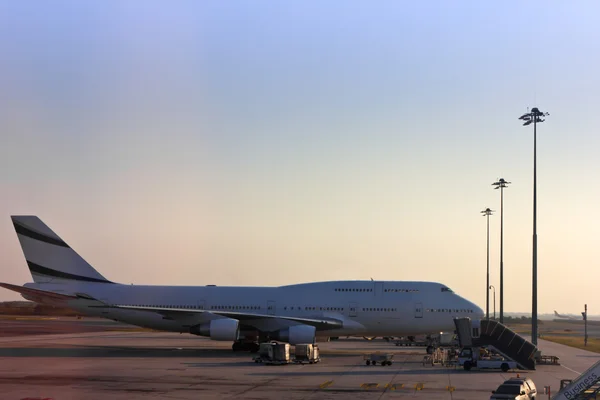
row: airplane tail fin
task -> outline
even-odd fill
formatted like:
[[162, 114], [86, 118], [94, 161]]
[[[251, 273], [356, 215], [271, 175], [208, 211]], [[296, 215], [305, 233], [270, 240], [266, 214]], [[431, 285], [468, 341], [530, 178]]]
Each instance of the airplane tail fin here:
[[38, 283], [59, 283], [67, 281], [74, 281], [112, 283], [100, 274], [36, 216], [11, 216], [23, 253], [34, 281]]

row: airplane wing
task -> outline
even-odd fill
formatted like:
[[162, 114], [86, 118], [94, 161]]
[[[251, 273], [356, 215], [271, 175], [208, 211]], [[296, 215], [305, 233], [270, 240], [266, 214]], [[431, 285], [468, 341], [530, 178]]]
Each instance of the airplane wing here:
[[274, 315], [270, 315], [255, 313], [248, 313], [228, 311], [189, 309], [177, 308], [151, 307], [116, 305], [110, 305], [83, 293], [65, 294], [20, 286], [0, 282], [0, 286], [19, 293], [23, 295], [26, 299], [42, 303], [52, 303], [67, 306], [67, 302], [71, 300], [84, 299], [97, 301], [99, 305], [88, 305], [88, 307], [107, 308], [115, 308], [158, 313], [168, 318], [176, 319], [178, 317], [202, 314], [217, 315], [238, 320], [243, 324], [252, 326], [257, 323], [267, 321], [285, 320], [313, 326], [319, 331], [340, 328], [343, 326], [343, 321], [333, 318], [308, 318]]
[[21, 294], [26, 298], [35, 301], [37, 301], [33, 299], [39, 299], [49, 301], [59, 301], [72, 300], [77, 299], [77, 296], [64, 294], [36, 289], [5, 283], [0, 282], [0, 286], [13, 291], [17, 292]]
[[326, 330], [340, 328], [343, 326], [343, 322], [334, 318], [308, 318], [274, 315], [270, 315], [254, 313], [248, 313], [228, 311], [207, 310], [187, 309], [174, 308], [152, 307], [132, 306], [118, 305], [107, 305], [106, 307], [159, 313], [167, 317], [175, 318], [178, 316], [187, 316], [197, 314], [211, 314], [239, 320], [242, 324], [252, 325], [253, 322], [264, 320], [282, 320], [291, 321], [313, 326], [318, 330]]

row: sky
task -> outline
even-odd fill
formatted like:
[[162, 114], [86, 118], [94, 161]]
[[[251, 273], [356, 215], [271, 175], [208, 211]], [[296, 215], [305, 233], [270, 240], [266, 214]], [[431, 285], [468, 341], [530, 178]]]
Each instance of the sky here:
[[[600, 94], [600, 3], [544, 1], [487, 3], [474, 1], [366, 1], [261, 1], [92, 1], [0, 1], [0, 281], [21, 285], [31, 280], [9, 217], [15, 214], [36, 214], [108, 279], [122, 283], [180, 285], [278, 285], [327, 280], [417, 280], [441, 282], [484, 308], [486, 296], [486, 219], [479, 213], [488, 206], [497, 212], [490, 218], [490, 277], [499, 310], [500, 193], [491, 186], [500, 177], [512, 182], [504, 192], [504, 310], [518, 312], [531, 311], [533, 162], [533, 128], [523, 127], [517, 117], [536, 106], [550, 114], [537, 132], [539, 312], [579, 313], [587, 302], [590, 314], [600, 313], [598, 247], [600, 236], [597, 206], [600, 202], [599, 122], [594, 117]], [[0, 300], [18, 300], [19, 295], [2, 289]]]

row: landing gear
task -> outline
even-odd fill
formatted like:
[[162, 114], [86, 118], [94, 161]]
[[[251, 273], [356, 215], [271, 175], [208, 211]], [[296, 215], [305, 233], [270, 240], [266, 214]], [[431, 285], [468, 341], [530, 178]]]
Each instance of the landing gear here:
[[428, 346], [427, 346], [426, 350], [427, 354], [433, 354], [435, 349], [434, 346], [430, 345]]
[[248, 351], [252, 353], [254, 353], [258, 352], [259, 348], [259, 343], [255, 342], [235, 341], [232, 346], [232, 350], [235, 352], [240, 351]]

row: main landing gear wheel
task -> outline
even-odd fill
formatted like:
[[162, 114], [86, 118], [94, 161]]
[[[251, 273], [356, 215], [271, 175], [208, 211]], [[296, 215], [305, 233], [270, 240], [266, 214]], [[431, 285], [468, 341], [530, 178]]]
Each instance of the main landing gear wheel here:
[[434, 346], [428, 345], [430, 346], [427, 346], [426, 350], [427, 354], [433, 354], [434, 352]]

